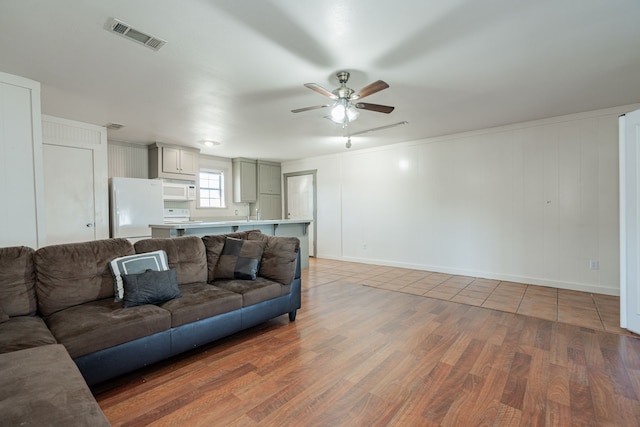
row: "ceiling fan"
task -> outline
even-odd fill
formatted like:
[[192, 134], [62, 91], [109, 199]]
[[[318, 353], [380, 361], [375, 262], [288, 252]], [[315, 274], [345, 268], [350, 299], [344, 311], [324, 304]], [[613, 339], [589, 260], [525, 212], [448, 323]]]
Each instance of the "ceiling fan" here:
[[331, 107], [331, 115], [329, 118], [333, 121], [341, 124], [345, 127], [357, 118], [359, 114], [358, 109], [366, 110], [388, 114], [394, 110], [394, 106], [390, 106], [360, 102], [358, 100], [390, 87], [387, 83], [381, 80], [372, 83], [364, 87], [357, 92], [346, 86], [350, 73], [346, 71], [339, 71], [336, 76], [341, 85], [337, 89], [330, 91], [314, 83], [307, 83], [303, 85], [308, 88], [317, 92], [335, 101], [333, 104], [325, 104], [307, 107], [291, 110], [293, 113], [297, 113], [327, 107]]

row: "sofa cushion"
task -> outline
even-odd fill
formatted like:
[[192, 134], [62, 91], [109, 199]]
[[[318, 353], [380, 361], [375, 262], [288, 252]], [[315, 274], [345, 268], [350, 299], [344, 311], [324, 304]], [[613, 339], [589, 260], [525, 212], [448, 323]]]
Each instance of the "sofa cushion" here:
[[160, 250], [141, 254], [136, 254], [123, 257], [119, 257], [111, 260], [109, 264], [114, 278], [114, 287], [115, 301], [121, 301], [124, 293], [122, 275], [127, 274], [134, 274], [141, 273], [149, 269], [156, 271], [163, 271], [169, 269], [167, 256], [165, 251]]
[[285, 286], [266, 278], [258, 277], [255, 281], [245, 280], [221, 280], [215, 282], [215, 286], [242, 295], [243, 300], [242, 303], [243, 307], [249, 306], [254, 304], [284, 295], [289, 292], [291, 286]]
[[252, 241], [227, 237], [225, 241], [225, 245], [216, 265], [215, 274], [216, 279], [233, 279], [254, 280], [256, 279], [265, 244], [263, 241], [253, 240]]
[[159, 304], [182, 296], [177, 285], [176, 269], [172, 269], [164, 271], [156, 271], [149, 269], [144, 272], [136, 274], [126, 274], [122, 276], [124, 283], [123, 307], [127, 308], [147, 304]]
[[40, 346], [51, 344], [56, 344], [56, 340], [42, 319], [36, 316], [20, 316], [16, 317], [12, 317], [7, 321], [0, 324], [0, 353], [4, 353]]
[[179, 326], [206, 318], [236, 310], [242, 308], [242, 296], [236, 293], [231, 292], [203, 282], [199, 283], [188, 284], [179, 286], [182, 297], [161, 304], [160, 307], [171, 312], [171, 326], [175, 328]]
[[81, 304], [114, 296], [113, 278], [108, 263], [115, 258], [135, 254], [132, 244], [126, 239], [117, 238], [78, 243], [45, 246], [35, 251], [34, 258], [35, 268], [37, 273], [36, 288], [39, 310], [45, 317], [58, 311]]
[[0, 308], [0, 323], [3, 323], [9, 320], [9, 316], [3, 311], [1, 307]]
[[[215, 279], [215, 271], [219, 258], [222, 253], [225, 243], [227, 237], [246, 240], [251, 236], [258, 236], [262, 234], [259, 230], [247, 230], [247, 231], [218, 235], [208, 235], [201, 238], [206, 248], [207, 266], [208, 271], [207, 282], [212, 283]], [[252, 239], [258, 239], [256, 237]]]
[[249, 240], [258, 238], [267, 243], [262, 258], [258, 274], [263, 277], [271, 279], [284, 285], [288, 285], [293, 281], [296, 269], [297, 257], [300, 247], [300, 242], [298, 238], [294, 237], [272, 236], [261, 234], [263, 235], [253, 235], [249, 236]]
[[114, 302], [112, 297], [90, 302], [59, 311], [45, 318], [47, 325], [58, 342], [66, 347], [72, 358], [78, 357], [163, 331], [168, 330], [171, 325], [171, 316], [168, 311], [154, 305], [147, 305], [128, 308], [123, 308], [122, 303]]
[[205, 246], [201, 238], [196, 236], [183, 236], [185, 237], [169, 238], [145, 239], [135, 243], [135, 249], [137, 253], [145, 253], [160, 250], [164, 250], [167, 255], [170, 268], [175, 268], [179, 285], [190, 283], [205, 282], [207, 277], [207, 263]]
[[33, 256], [34, 250], [28, 247], [22, 246], [0, 248], [0, 309], [8, 316], [27, 316], [35, 314], [37, 310], [37, 303], [35, 285], [36, 277], [33, 262]]
[[48, 345], [0, 355], [0, 376], [2, 383], [0, 390], [0, 424], [8, 426], [88, 426], [97, 427], [110, 425], [92, 394], [75, 364], [61, 345]]

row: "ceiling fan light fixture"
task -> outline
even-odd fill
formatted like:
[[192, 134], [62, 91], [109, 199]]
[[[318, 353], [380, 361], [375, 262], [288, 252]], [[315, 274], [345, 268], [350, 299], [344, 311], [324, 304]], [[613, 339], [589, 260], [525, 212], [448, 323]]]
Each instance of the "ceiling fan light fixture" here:
[[340, 98], [334, 105], [331, 110], [331, 117], [332, 121], [340, 124], [344, 124], [356, 120], [360, 113], [352, 106], [346, 98]]

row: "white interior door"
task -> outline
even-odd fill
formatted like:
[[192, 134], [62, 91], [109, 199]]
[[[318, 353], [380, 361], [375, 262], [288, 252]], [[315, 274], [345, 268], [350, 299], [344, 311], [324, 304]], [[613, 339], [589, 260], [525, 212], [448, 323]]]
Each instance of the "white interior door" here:
[[305, 174], [290, 176], [286, 176], [287, 206], [287, 219], [313, 219], [313, 224], [308, 228], [309, 246], [309, 256], [315, 256], [315, 201], [314, 174]]
[[636, 333], [640, 333], [640, 109], [620, 118], [620, 227], [620, 276], [621, 282], [620, 297], [621, 326]]
[[93, 153], [90, 149], [44, 144], [43, 149], [44, 179], [45, 213], [47, 232], [47, 244], [55, 244], [95, 240], [95, 206], [93, 162]]

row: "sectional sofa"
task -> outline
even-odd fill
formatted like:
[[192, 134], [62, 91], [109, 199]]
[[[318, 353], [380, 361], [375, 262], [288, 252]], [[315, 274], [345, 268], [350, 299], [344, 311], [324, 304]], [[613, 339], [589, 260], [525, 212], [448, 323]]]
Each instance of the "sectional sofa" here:
[[89, 387], [285, 314], [293, 321], [301, 304], [300, 251], [298, 238], [268, 236], [256, 230], [231, 234], [200, 237], [192, 236], [169, 239], [145, 239], [132, 244], [127, 239], [112, 239], [48, 246], [35, 250], [25, 247], [0, 248], [0, 379], [3, 385], [0, 395], [0, 425], [109, 425], [90, 392]]

